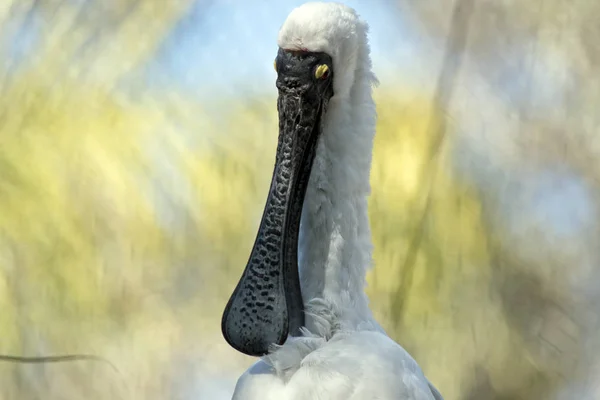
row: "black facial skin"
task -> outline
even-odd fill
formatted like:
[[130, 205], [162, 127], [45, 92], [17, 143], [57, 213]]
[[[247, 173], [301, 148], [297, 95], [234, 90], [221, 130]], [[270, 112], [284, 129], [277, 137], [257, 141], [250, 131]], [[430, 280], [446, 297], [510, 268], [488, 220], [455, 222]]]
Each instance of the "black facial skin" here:
[[[274, 172], [259, 230], [246, 268], [225, 309], [222, 320], [222, 331], [225, 339], [236, 350], [251, 356], [262, 356], [268, 353], [272, 345], [282, 345], [289, 335], [297, 336], [304, 323], [303, 301], [300, 286], [297, 257], [299, 227], [302, 208], [316, 148], [317, 140], [321, 132], [321, 118], [333, 93], [333, 67], [331, 57], [325, 53], [297, 52], [279, 49], [276, 61], [278, 97], [279, 135]], [[315, 76], [317, 68], [324, 64], [328, 66], [328, 71], [319, 78]]]

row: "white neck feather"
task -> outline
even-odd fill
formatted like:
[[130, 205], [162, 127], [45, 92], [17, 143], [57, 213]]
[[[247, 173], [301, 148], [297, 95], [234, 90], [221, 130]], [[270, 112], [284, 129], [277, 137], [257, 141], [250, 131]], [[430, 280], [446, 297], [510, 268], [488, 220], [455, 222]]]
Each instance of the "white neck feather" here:
[[[312, 302], [324, 300], [335, 314], [335, 322], [341, 329], [358, 329], [360, 325], [367, 326], [373, 323], [367, 297], [364, 291], [366, 283], [366, 272], [372, 262], [372, 247], [367, 205], [367, 198], [370, 192], [369, 179], [376, 119], [375, 105], [372, 96], [372, 85], [377, 82], [371, 71], [371, 65], [365, 32], [361, 32], [358, 48], [354, 54], [352, 83], [348, 92], [341, 95], [334, 93], [323, 121], [323, 131], [317, 145], [316, 154], [307, 190], [301, 221], [299, 244], [299, 264], [302, 293], [305, 305], [310, 311]], [[305, 326], [313, 332], [319, 330], [315, 317], [308, 312]]]

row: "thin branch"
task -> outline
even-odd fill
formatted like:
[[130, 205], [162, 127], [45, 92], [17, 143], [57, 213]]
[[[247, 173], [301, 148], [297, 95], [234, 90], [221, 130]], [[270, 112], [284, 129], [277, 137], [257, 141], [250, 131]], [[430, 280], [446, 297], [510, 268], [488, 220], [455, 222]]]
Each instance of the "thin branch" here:
[[115, 372], [120, 373], [116, 366], [108, 360], [102, 357], [93, 355], [81, 354], [58, 355], [54, 356], [39, 356], [31, 357], [7, 355], [0, 354], [0, 362], [9, 362], [31, 364], [52, 363], [82, 361], [93, 361], [107, 363]]
[[[418, 254], [425, 232], [425, 226], [432, 201], [432, 194], [437, 173], [440, 149], [446, 136], [447, 125], [446, 120], [442, 119], [439, 126], [436, 119], [432, 117], [428, 129], [429, 136], [435, 138], [433, 142], [428, 160], [430, 167], [426, 174], [425, 179], [427, 187], [427, 194], [424, 207], [418, 222], [416, 231], [411, 240], [405, 260], [400, 271], [400, 285], [392, 301], [392, 313], [397, 317], [393, 319], [397, 328], [402, 325], [405, 305], [412, 283]], [[461, 65], [467, 40], [470, 17], [473, 9], [474, 0], [456, 0], [450, 25], [450, 29], [444, 58], [434, 97], [434, 108], [447, 109], [455, 88], [457, 75]]]

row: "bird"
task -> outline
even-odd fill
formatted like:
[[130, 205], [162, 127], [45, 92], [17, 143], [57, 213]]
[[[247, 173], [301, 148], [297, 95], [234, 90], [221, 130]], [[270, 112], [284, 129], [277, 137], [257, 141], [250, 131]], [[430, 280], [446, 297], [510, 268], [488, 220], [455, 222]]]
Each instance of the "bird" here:
[[246, 266], [223, 312], [221, 328], [225, 341], [237, 351], [259, 359], [237, 380], [232, 400], [443, 400], [441, 394], [425, 376], [421, 368], [407, 351], [388, 336], [371, 312], [365, 291], [367, 270], [372, 266], [372, 244], [367, 205], [370, 192], [370, 172], [376, 123], [376, 108], [372, 93], [378, 82], [372, 68], [368, 38], [368, 25], [353, 8], [337, 2], [308, 2], [292, 10], [279, 30], [275, 62], [279, 131], [273, 175], [257, 235]]

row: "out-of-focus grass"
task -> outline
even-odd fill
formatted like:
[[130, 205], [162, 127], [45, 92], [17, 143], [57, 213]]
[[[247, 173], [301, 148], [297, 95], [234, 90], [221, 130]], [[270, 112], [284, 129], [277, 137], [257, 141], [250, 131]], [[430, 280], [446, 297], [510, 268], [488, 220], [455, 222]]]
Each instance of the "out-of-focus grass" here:
[[[26, 26], [28, 8], [54, 23], [43, 25], [39, 43], [19, 68], [8, 62], [1, 70], [0, 133], [0, 353], [31, 355], [66, 353], [93, 353], [110, 359], [121, 372], [116, 373], [105, 365], [86, 363], [35, 365], [0, 364], [0, 399], [221, 399], [232, 390], [236, 378], [252, 360], [235, 353], [221, 338], [219, 316], [246, 262], [260, 218], [272, 172], [277, 132], [275, 98], [221, 99], [209, 104], [171, 94], [123, 97], [116, 88], [123, 77], [154, 54], [164, 36], [191, 2], [131, 1], [64, 3], [25, 1], [0, 10], [0, 20]], [[447, 115], [433, 108], [427, 94], [402, 87], [376, 91], [379, 118], [373, 162], [370, 212], [375, 248], [375, 266], [367, 278], [372, 308], [388, 332], [415, 356], [446, 399], [546, 398], [568, 378], [582, 350], [577, 342], [581, 330], [564, 307], [569, 297], [566, 268], [539, 268], [538, 254], [524, 260], [507, 232], [511, 226], [493, 223], [489, 198], [486, 210], [480, 188], [456, 172], [455, 133], [451, 125], [438, 157], [431, 158], [438, 127]]]
[[[221, 368], [247, 365], [221, 340], [219, 319], [223, 306], [248, 256], [270, 178], [276, 144], [277, 124], [273, 99], [256, 99], [248, 103], [230, 103], [229, 112], [214, 116], [202, 112], [203, 104], [197, 104], [194, 113], [189, 112], [191, 101], [173, 100], [166, 105], [148, 100], [134, 104], [86, 86], [55, 89], [34, 75], [13, 85], [5, 98], [0, 163], [4, 172], [0, 187], [0, 222], [3, 289], [0, 346], [4, 353], [25, 354], [90, 352], [108, 357], [122, 371], [122, 377], [99, 365], [2, 366], [2, 394], [8, 398], [105, 398], [119, 394], [124, 398], [169, 398], [175, 390], [171, 384], [177, 360], [194, 363], [194, 357], [209, 359], [217, 352]], [[418, 184], [426, 164], [419, 156], [428, 147], [424, 129], [430, 117], [425, 102], [409, 107], [385, 95], [380, 98], [381, 119], [373, 172], [374, 191], [372, 205], [377, 268], [370, 287], [376, 311], [390, 325], [390, 300], [395, 292], [399, 266], [414, 221], [407, 219], [419, 206]], [[424, 272], [425, 254], [416, 269], [415, 294], [424, 286], [431, 292], [440, 269]], [[211, 140], [194, 141], [194, 130], [200, 126], [212, 132], [198, 132]], [[422, 314], [423, 301], [409, 302], [407, 309]], [[435, 296], [426, 297], [433, 308], [437, 309]], [[394, 111], [399, 107], [407, 109], [402, 116]], [[125, 379], [129, 392], [120, 392]], [[169, 107], [169, 114], [163, 113], [161, 107]]]
[[[193, 398], [203, 377], [229, 370], [234, 378], [250, 361], [227, 347], [220, 336], [220, 315], [246, 261], [266, 195], [273, 163], [277, 131], [274, 99], [255, 99], [243, 104], [232, 100], [220, 115], [202, 112], [204, 106], [187, 99], [172, 99], [166, 104], [150, 100], [133, 104], [89, 87], [54, 90], [33, 78], [12, 87], [10, 96], [4, 97], [0, 162], [4, 172], [0, 187], [1, 300], [2, 304], [0, 347], [3, 353], [24, 354], [89, 352], [109, 358], [122, 371], [120, 376], [104, 366], [87, 364], [30, 366], [0, 365], [1, 397], [9, 399], [41, 398], [138, 399]], [[517, 345], [489, 289], [488, 235], [481, 223], [479, 202], [475, 191], [451, 173], [447, 156], [453, 145], [451, 131], [437, 163], [428, 161], [431, 144], [429, 125], [439, 117], [425, 100], [405, 100], [389, 93], [377, 93], [379, 119], [372, 174], [373, 193], [370, 204], [375, 250], [375, 269], [370, 272], [368, 289], [374, 311], [395, 338], [412, 351], [448, 399], [460, 398], [476, 365], [486, 365], [498, 385], [524, 386], [531, 367], [514, 357]], [[427, 190], [422, 184], [433, 167], [438, 170], [423, 236], [413, 265], [405, 265], [407, 251], [419, 224]]]

